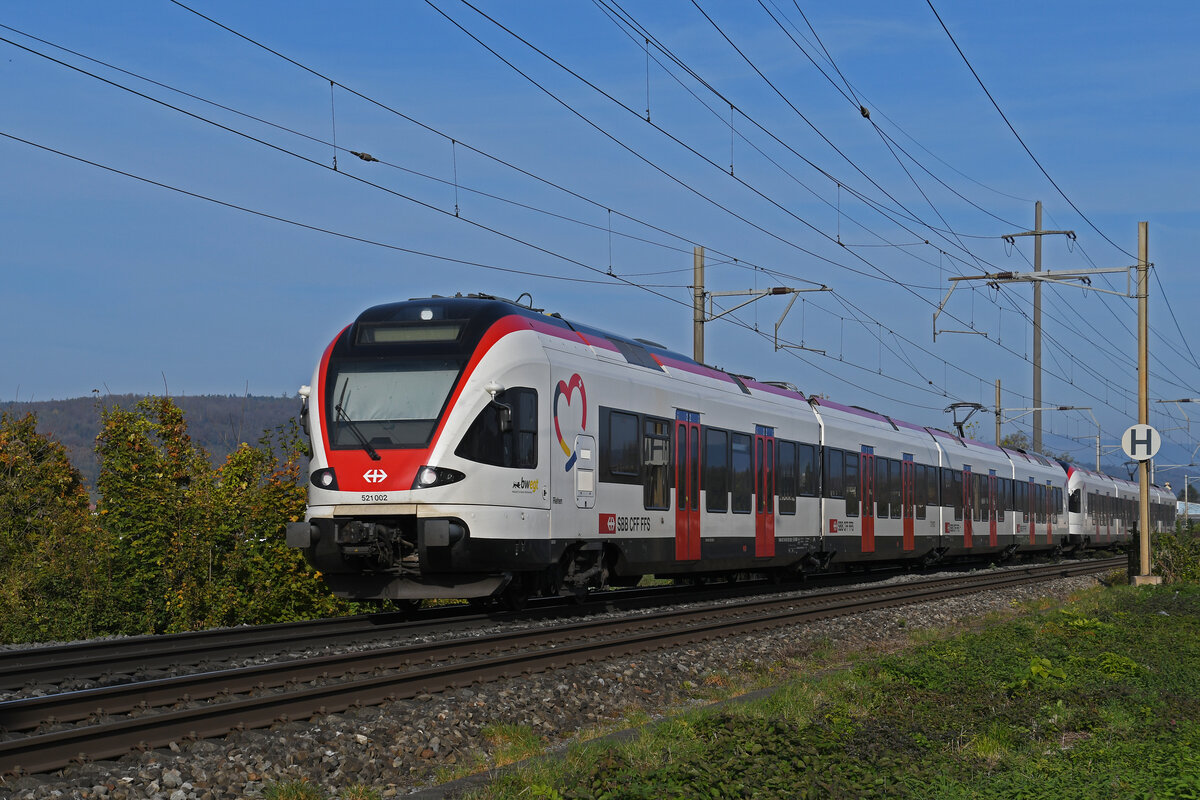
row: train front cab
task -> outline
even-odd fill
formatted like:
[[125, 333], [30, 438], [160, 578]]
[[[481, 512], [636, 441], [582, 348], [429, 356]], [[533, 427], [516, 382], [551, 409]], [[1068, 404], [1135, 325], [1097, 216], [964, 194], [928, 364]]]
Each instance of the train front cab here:
[[512, 312], [511, 304], [437, 299], [418, 303], [399, 303], [371, 308], [333, 340], [314, 375], [306, 419], [313, 447], [306, 521], [288, 525], [288, 545], [302, 549], [337, 595], [356, 599], [403, 599], [486, 596], [501, 591], [520, 566], [548, 560], [550, 423], [546, 393], [548, 365], [534, 329], [537, 320]]

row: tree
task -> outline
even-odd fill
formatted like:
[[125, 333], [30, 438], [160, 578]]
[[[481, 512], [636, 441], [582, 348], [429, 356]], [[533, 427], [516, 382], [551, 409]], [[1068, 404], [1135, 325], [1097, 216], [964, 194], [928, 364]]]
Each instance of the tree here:
[[180, 409], [170, 399], [149, 397], [139, 402], [133, 411], [114, 406], [101, 409], [101, 431], [96, 441], [100, 464], [98, 488], [101, 497], [98, 507], [102, 524], [115, 543], [116, 581], [122, 588], [120, 603], [124, 621], [123, 633], [159, 633], [168, 629], [172, 606], [178, 603], [178, 594], [191, 584], [187, 574], [198, 569], [196, 546], [202, 527], [195, 496], [211, 469], [206, 456], [192, 444]]
[[299, 550], [285, 546], [286, 523], [303, 519], [307, 492], [298, 479], [308, 451], [293, 420], [260, 438], [257, 448], [244, 444], [232, 453], [220, 469], [213, 496], [217, 524], [221, 525], [227, 546], [218, 576], [214, 580], [214, 592], [206, 623], [212, 625], [285, 621], [350, 612], [356, 607], [333, 597]]
[[96, 444], [101, 464], [98, 483], [102, 524], [116, 543], [116, 561], [127, 632], [172, 632], [224, 625], [265, 623], [353, 611], [353, 605], [334, 599], [298, 551], [285, 546], [285, 524], [303, 517], [306, 494], [298, 478], [305, 451], [293, 421], [261, 439], [258, 448], [242, 443], [217, 470], [211, 466], [207, 454], [190, 440], [182, 411], [168, 398], [145, 398], [131, 412], [120, 408], [102, 409], [102, 428]]
[[81, 473], [70, 464], [64, 446], [36, 432], [37, 420], [31, 413], [19, 419], [0, 413], [0, 637], [5, 643], [84, 638], [106, 632], [112, 621], [110, 573], [111, 547], [93, 521]]
[[[1016, 431], [1002, 437], [999, 443], [1004, 448], [1022, 450], [1026, 452], [1034, 452], [1028, 436], [1022, 431]], [[1052, 459], [1069, 463], [1075, 463], [1074, 457], [1068, 453], [1062, 453], [1056, 454], [1044, 447], [1040, 452], [1040, 454]]]

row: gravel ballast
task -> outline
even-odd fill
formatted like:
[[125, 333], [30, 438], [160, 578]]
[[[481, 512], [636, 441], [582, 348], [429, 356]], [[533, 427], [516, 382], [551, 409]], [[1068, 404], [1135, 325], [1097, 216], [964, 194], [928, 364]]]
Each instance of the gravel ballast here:
[[703, 702], [706, 678], [734, 671], [752, 672], [807, 656], [817, 650], [836, 653], [867, 649], [897, 649], [910, 641], [910, 631], [951, 626], [994, 612], [1009, 612], [1020, 603], [1041, 598], [1061, 599], [1097, 584], [1094, 576], [1082, 576], [816, 621], [745, 636], [731, 636], [703, 643], [520, 677], [440, 694], [277, 725], [271, 729], [235, 732], [222, 739], [172, 743], [170, 747], [72, 767], [58, 773], [0, 778], [0, 799], [81, 798], [104, 800], [222, 800], [260, 796], [268, 784], [304, 778], [333, 796], [352, 784], [366, 784], [386, 798], [403, 796], [437, 782], [437, 777], [490, 766], [485, 727], [500, 724], [526, 726], [552, 746], [587, 732], [613, 729], [626, 714], [637, 709], [656, 717]]

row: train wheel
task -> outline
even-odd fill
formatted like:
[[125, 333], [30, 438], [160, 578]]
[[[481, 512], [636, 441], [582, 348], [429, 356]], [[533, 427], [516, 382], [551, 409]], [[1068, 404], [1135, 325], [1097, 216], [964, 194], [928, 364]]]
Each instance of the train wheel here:
[[510, 589], [501, 596], [500, 601], [501, 605], [506, 611], [517, 612], [524, 610], [528, 604], [529, 594], [521, 589]]
[[531, 592], [527, 581], [518, 576], [510, 584], [498, 598], [501, 607], [507, 611], [518, 612], [525, 609], [529, 601]]
[[418, 599], [392, 599], [378, 602], [378, 607], [382, 611], [402, 614], [406, 618], [412, 615], [421, 608], [422, 601]]

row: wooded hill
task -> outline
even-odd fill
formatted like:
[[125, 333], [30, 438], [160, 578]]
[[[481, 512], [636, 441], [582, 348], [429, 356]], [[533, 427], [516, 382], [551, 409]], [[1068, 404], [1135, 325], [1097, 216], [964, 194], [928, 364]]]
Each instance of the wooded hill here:
[[[199, 395], [172, 398], [185, 414], [189, 434], [196, 445], [206, 452], [214, 465], [218, 465], [242, 442], [255, 443], [263, 434], [298, 416], [301, 402], [299, 396], [285, 397]], [[19, 418], [31, 412], [37, 416], [37, 431], [58, 441], [67, 448], [71, 461], [84, 475], [88, 489], [94, 493], [98, 471], [98, 463], [95, 451], [96, 437], [100, 430], [100, 407], [118, 407], [131, 410], [144, 395], [125, 394], [111, 395], [33, 402], [0, 402], [0, 411]]]

